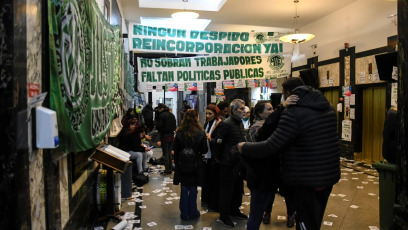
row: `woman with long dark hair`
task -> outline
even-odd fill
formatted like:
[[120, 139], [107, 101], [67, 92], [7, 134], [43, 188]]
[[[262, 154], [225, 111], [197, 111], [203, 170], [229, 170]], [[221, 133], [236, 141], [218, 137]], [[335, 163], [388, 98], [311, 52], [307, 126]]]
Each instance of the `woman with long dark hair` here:
[[209, 104], [206, 108], [206, 121], [204, 125], [204, 129], [206, 133], [207, 139], [207, 144], [208, 150], [204, 157], [204, 183], [202, 187], [201, 206], [208, 206], [208, 209], [212, 211], [218, 211], [219, 195], [219, 164], [216, 159], [215, 154], [215, 148], [211, 148], [211, 141], [216, 133], [215, 131], [218, 125], [221, 121], [221, 118], [219, 116], [220, 111], [218, 107], [213, 104]]
[[[198, 112], [193, 109], [189, 109], [184, 115], [180, 126], [177, 128], [175, 140], [173, 146], [175, 165], [175, 172], [173, 180], [174, 185], [181, 183], [181, 189], [180, 202], [179, 206], [181, 213], [180, 217], [184, 220], [189, 220], [198, 218], [201, 215], [197, 209], [197, 187], [202, 185], [202, 170], [203, 165], [202, 160], [202, 154], [206, 154], [207, 150], [206, 136], [204, 131], [198, 120]], [[185, 156], [187, 152], [190, 153], [192, 152], [187, 150], [193, 150], [193, 163], [196, 163], [195, 167], [191, 168], [190, 162], [185, 162], [186, 157]]]
[[126, 124], [122, 130], [120, 134], [120, 139], [119, 148], [129, 153], [130, 155], [130, 160], [134, 162], [137, 166], [137, 170], [133, 170], [140, 174], [143, 172], [144, 168], [147, 164], [147, 159], [144, 153], [150, 150], [150, 147], [143, 146], [141, 140], [144, 136], [144, 131], [143, 127], [140, 123], [136, 115], [132, 114], [128, 118]]

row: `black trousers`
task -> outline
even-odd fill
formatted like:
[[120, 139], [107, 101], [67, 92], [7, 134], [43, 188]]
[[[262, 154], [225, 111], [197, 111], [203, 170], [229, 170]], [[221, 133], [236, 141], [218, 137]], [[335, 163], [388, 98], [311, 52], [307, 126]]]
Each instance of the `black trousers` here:
[[206, 203], [208, 204], [208, 208], [212, 210], [218, 211], [219, 204], [220, 179], [219, 164], [213, 159], [207, 159], [206, 163], [204, 165], [204, 183], [202, 187], [202, 192], [201, 201]]
[[220, 195], [219, 200], [220, 200], [219, 204], [220, 216], [227, 216], [233, 214], [239, 213], [240, 212], [239, 208], [242, 204], [243, 184], [243, 179], [234, 173], [235, 166], [220, 165]]
[[315, 230], [320, 229], [323, 217], [329, 196], [332, 190], [332, 186], [328, 186], [324, 188], [319, 189], [300, 186], [296, 186], [298, 187], [294, 187], [294, 196], [296, 216], [296, 230]]

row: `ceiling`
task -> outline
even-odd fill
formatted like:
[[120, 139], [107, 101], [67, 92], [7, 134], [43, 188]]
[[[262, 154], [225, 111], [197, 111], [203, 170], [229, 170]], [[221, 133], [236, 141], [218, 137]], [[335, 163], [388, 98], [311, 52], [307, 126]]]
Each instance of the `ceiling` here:
[[[199, 19], [209, 19], [212, 21], [206, 29], [207, 30], [218, 25], [243, 25], [269, 27], [294, 28], [295, 4], [292, 0], [227, 0], [219, 11], [194, 11], [200, 14]], [[301, 0], [298, 4], [298, 12], [299, 18], [297, 27], [300, 28], [337, 10], [358, 0]], [[176, 9], [148, 8], [139, 8], [139, 0], [118, 0], [120, 2], [125, 21], [130, 22], [140, 23], [140, 17], [157, 17], [170, 18], [172, 13], [180, 11]], [[168, 1], [177, 1], [181, 3], [188, 9], [189, 2], [183, 2], [183, 0], [148, 0], [151, 1], [158, 1], [158, 3]], [[180, 8], [180, 3], [175, 3], [173, 8]], [[196, 1], [200, 0], [190, 0], [191, 4]], [[201, 2], [210, 1], [208, 0], [201, 0]]]

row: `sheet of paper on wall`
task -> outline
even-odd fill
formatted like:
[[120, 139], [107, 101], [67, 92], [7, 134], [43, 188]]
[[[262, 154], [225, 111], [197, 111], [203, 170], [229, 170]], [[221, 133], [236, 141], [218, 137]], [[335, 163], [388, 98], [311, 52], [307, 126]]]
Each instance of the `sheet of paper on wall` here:
[[351, 94], [350, 99], [350, 105], [355, 105], [355, 94]]
[[152, 92], [153, 86], [151, 83], [147, 83], [147, 84], [146, 88], [147, 92]]
[[322, 77], [320, 80], [321, 86], [323, 87], [327, 86], [327, 81], [326, 77]]
[[392, 79], [397, 80], [398, 80], [398, 67], [394, 66], [393, 65]]
[[380, 80], [378, 70], [373, 70], [373, 77], [375, 82], [381, 81]]
[[345, 96], [344, 99], [344, 104], [347, 108], [348, 107], [350, 106], [350, 96]]
[[331, 76], [328, 81], [328, 85], [330, 86], [334, 86], [333, 85], [334, 80]]
[[217, 81], [216, 84], [216, 88], [221, 89], [223, 88], [222, 83], [222, 81]]
[[246, 88], [246, 81], [242, 79], [237, 79], [239, 80], [234, 80], [235, 89], [236, 88]]
[[398, 91], [398, 83], [392, 83], [391, 90], [391, 106], [393, 107], [397, 107]]
[[355, 108], [350, 108], [350, 119], [355, 119]]
[[247, 82], [247, 87], [250, 88], [255, 88], [255, 80], [253, 79], [248, 79]]
[[178, 91], [185, 91], [185, 83], [178, 83]]
[[342, 106], [343, 108], [342, 103], [338, 103], [337, 106], [337, 112], [342, 112]]
[[366, 76], [365, 72], [360, 72], [359, 77], [359, 82], [361, 83], [365, 83], [365, 74]]
[[216, 95], [211, 95], [211, 103], [216, 103], [216, 97], [217, 99]]
[[197, 90], [199, 90], [203, 91], [204, 89], [204, 83], [202, 82], [197, 82]]
[[350, 120], [343, 120], [342, 123], [342, 140], [349, 141], [351, 141], [352, 129], [352, 121]]
[[156, 92], [162, 92], [163, 90], [163, 84], [161, 83], [157, 83], [156, 86]]

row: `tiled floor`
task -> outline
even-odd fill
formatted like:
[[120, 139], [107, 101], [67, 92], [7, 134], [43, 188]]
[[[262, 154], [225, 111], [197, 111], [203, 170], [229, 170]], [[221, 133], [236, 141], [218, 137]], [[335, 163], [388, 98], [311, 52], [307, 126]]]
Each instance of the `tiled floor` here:
[[[342, 160], [342, 173], [341, 180], [334, 187], [331, 195], [329, 199], [321, 229], [372, 229], [370, 230], [379, 229], [379, 183], [377, 171], [369, 166]], [[154, 166], [154, 171], [150, 173], [150, 182], [143, 187], [138, 189], [134, 194], [134, 200], [127, 200], [122, 202], [122, 210], [138, 216], [130, 218], [126, 229], [205, 229], [209, 230], [230, 229], [218, 221], [219, 213], [208, 212], [206, 208], [200, 206], [200, 200], [198, 200], [199, 208], [202, 214], [198, 220], [190, 221], [182, 221], [179, 216], [180, 212], [178, 206], [179, 202], [180, 186], [174, 186], [172, 183], [172, 176], [160, 176], [161, 166]], [[277, 196], [273, 207], [271, 223], [267, 225], [261, 224], [261, 230], [272, 229], [287, 229], [286, 224], [286, 206], [282, 197]], [[246, 214], [249, 214], [249, 190], [245, 188], [246, 195], [243, 198], [243, 202], [241, 211]], [[235, 229], [245, 229], [246, 220], [236, 220], [236, 224]], [[116, 223], [110, 221], [106, 229], [111, 229]]]

